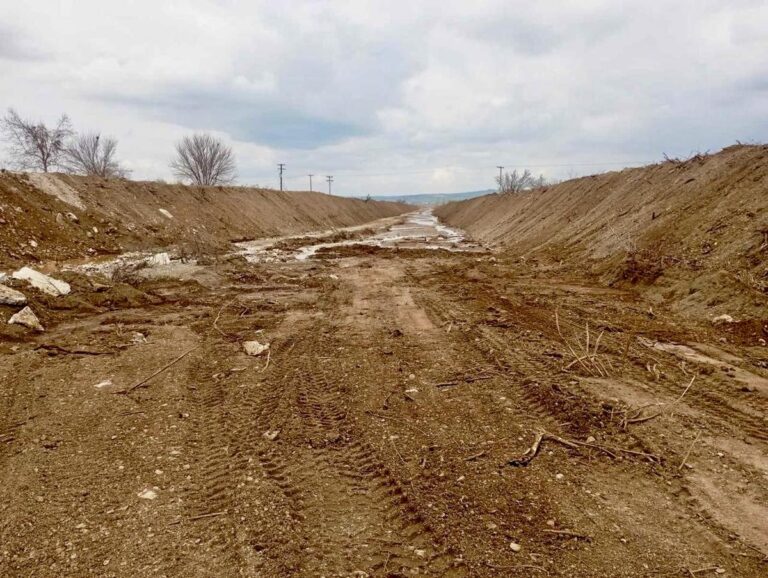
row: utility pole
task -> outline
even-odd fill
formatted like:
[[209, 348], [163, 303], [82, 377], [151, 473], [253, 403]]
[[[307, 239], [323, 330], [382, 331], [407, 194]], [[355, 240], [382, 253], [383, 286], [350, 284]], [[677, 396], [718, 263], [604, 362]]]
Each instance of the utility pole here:
[[285, 168], [285, 164], [283, 163], [278, 163], [279, 170], [280, 186], [280, 190], [282, 193], [283, 189], [283, 173]]
[[313, 190], [312, 179], [314, 175], [315, 174], [310, 174], [308, 175], [309, 179], [309, 189], [311, 193]]
[[332, 175], [331, 177], [330, 175], [326, 177], [326, 179], [328, 183], [328, 193], [330, 196], [332, 188], [332, 183], [334, 179]]
[[499, 189], [500, 191], [503, 187], [503, 171], [504, 167], [502, 166], [497, 166], [497, 167], [499, 170]]

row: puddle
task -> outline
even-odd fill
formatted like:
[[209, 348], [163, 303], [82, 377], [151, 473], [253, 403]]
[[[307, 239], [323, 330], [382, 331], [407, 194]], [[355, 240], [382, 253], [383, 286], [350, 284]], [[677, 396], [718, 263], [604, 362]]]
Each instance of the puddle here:
[[[484, 251], [479, 245], [467, 241], [462, 231], [442, 225], [429, 207], [401, 217], [386, 218], [376, 222], [345, 228], [236, 243], [232, 254], [241, 255], [250, 263], [282, 262], [295, 260], [302, 261], [309, 259], [322, 249], [356, 245], [374, 246], [384, 248], [416, 248], [420, 249], [477, 252]], [[92, 275], [101, 275], [109, 277], [119, 268], [144, 264], [151, 270], [165, 270], [182, 264], [181, 260], [173, 257], [166, 252], [139, 251], [125, 253], [117, 256], [75, 260], [64, 263], [61, 269]], [[372, 229], [376, 232], [363, 237], [332, 242], [323, 240], [341, 232], [352, 233]], [[278, 247], [282, 242], [306, 238], [317, 239], [316, 243], [291, 249]], [[195, 260], [188, 260], [184, 265], [195, 265]]]
[[367, 237], [331, 242], [320, 242], [291, 250], [287, 250], [275, 248], [276, 240], [270, 245], [266, 245], [262, 242], [240, 244], [243, 256], [250, 262], [262, 262], [296, 260], [303, 261], [313, 257], [321, 249], [358, 245], [386, 248], [415, 248], [435, 250], [464, 251], [482, 251], [481, 247], [466, 240], [462, 232], [439, 223], [431, 208], [426, 208], [414, 213], [406, 215], [403, 221], [388, 226]]

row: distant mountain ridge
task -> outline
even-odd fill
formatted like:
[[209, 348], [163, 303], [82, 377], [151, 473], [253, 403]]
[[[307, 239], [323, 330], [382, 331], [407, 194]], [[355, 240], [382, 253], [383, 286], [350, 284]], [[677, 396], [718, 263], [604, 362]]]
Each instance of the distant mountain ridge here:
[[487, 189], [487, 190], [453, 193], [419, 194], [387, 195], [372, 195], [371, 199], [382, 201], [397, 201], [417, 205], [437, 205], [449, 202], [470, 199], [496, 192], [495, 189]]

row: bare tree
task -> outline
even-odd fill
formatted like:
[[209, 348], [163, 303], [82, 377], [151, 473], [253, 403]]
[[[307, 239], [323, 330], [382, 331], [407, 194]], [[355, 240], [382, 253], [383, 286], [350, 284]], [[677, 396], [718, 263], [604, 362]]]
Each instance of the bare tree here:
[[123, 178], [128, 176], [129, 171], [119, 165], [115, 157], [117, 145], [117, 140], [110, 137], [103, 138], [97, 133], [90, 133], [77, 136], [65, 151], [65, 163], [68, 169], [73, 172], [104, 177], [118, 177]]
[[534, 177], [530, 170], [526, 169], [521, 174], [516, 170], [510, 173], [504, 173], [502, 177], [497, 177], [496, 180], [499, 186], [499, 192], [503, 194], [510, 193], [516, 193], [544, 187], [553, 184], [542, 175]]
[[236, 174], [236, 168], [234, 156], [232, 149], [219, 140], [208, 134], [203, 133], [185, 137], [176, 144], [176, 158], [171, 162], [170, 166], [176, 176], [191, 181], [194, 185], [204, 186], [229, 184], [234, 181]]
[[0, 121], [0, 131], [8, 143], [12, 164], [22, 170], [39, 170], [46, 172], [55, 167], [59, 166], [66, 147], [66, 141], [73, 133], [70, 120], [67, 115], [62, 115], [54, 128], [50, 128], [41, 122], [37, 123], [23, 119], [19, 115], [14, 109], [10, 108], [5, 116]]
[[534, 184], [534, 178], [529, 170], [527, 169], [520, 173], [516, 170], [510, 173], [508, 172], [501, 177], [497, 177], [497, 182], [499, 185], [499, 191], [502, 193], [517, 193], [532, 188]]

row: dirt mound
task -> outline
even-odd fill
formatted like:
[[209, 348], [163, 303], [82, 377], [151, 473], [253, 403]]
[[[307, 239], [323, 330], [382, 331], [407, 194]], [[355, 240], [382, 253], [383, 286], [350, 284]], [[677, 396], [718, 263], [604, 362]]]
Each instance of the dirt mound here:
[[764, 316], [768, 302], [768, 193], [768, 146], [732, 146], [712, 156], [699, 155], [686, 161], [669, 161], [655, 165], [572, 180], [544, 190], [515, 195], [492, 195], [441, 206], [436, 213], [448, 223], [465, 229], [478, 240], [504, 249], [508, 254], [541, 264], [590, 273], [606, 284], [623, 287], [638, 286], [653, 300], [705, 318], [727, 313], [736, 316]]
[[407, 207], [401, 204], [343, 198], [308, 192], [281, 192], [243, 187], [191, 187], [153, 182], [144, 182], [63, 175], [41, 175], [4, 172], [0, 176], [0, 242], [6, 248], [0, 256], [0, 270], [32, 262], [67, 260], [175, 245], [187, 254], [204, 253], [223, 249], [232, 241], [291, 234], [356, 225], [405, 212]]

